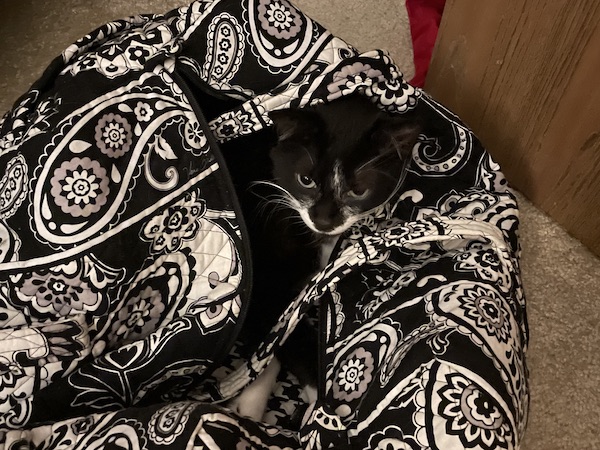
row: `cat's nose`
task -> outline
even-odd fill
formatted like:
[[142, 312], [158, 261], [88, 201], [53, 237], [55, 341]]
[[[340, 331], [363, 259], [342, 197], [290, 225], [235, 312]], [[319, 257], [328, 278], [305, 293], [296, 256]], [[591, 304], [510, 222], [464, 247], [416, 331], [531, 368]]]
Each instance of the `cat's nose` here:
[[323, 231], [328, 231], [332, 229], [333, 229], [333, 222], [331, 218], [325, 217], [314, 217], [313, 220], [316, 228]]
[[335, 228], [339, 223], [338, 216], [335, 204], [323, 203], [319, 203], [312, 208], [311, 213], [311, 217], [313, 221], [315, 228], [321, 231], [325, 232], [330, 231]]

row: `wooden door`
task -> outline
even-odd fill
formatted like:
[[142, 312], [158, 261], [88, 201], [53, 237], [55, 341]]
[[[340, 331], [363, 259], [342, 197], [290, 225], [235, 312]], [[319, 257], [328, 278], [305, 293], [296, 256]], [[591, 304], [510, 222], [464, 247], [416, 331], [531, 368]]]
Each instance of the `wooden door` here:
[[512, 186], [521, 191], [537, 206], [547, 213], [594, 252], [600, 256], [600, 0], [448, 0], [426, 84], [426, 90], [435, 98], [456, 112], [476, 133], [502, 168]]

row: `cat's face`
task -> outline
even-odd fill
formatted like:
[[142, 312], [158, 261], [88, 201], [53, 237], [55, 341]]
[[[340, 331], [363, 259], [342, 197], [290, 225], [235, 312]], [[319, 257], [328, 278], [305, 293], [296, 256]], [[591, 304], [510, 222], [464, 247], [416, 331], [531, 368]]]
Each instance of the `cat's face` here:
[[375, 208], [387, 201], [397, 188], [404, 167], [418, 136], [419, 128], [415, 121], [401, 116], [392, 117], [380, 111], [366, 99], [353, 96], [310, 109], [279, 111], [271, 114], [278, 134], [278, 141], [271, 151], [274, 181], [287, 194], [287, 203], [297, 211], [307, 227], [317, 233], [328, 235], [338, 235]]

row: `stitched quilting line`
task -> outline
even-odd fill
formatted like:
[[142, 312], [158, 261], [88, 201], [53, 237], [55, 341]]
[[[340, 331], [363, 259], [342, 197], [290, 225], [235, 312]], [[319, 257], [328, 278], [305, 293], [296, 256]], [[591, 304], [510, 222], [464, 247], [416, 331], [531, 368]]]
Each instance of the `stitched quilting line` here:
[[[45, 335], [40, 331], [36, 332], [30, 328], [20, 330], [14, 330], [8, 331], [8, 333], [6, 329], [1, 330], [0, 334], [7, 334], [7, 337], [3, 341], [3, 347], [1, 351], [0, 349], [0, 354], [12, 354], [16, 352], [26, 350], [38, 348], [46, 348], [47, 346], [43, 346], [39, 345], [37, 341], [28, 338], [35, 336], [42, 339], [47, 342]], [[6, 343], [8, 342], [9, 346], [11, 340], [15, 342], [18, 340], [29, 342], [32, 344], [30, 347], [18, 346], [11, 348], [6, 349]], [[30, 331], [29, 333], [19, 334], [20, 331]]]
[[[36, 371], [20, 364], [8, 355], [12, 355], [16, 353], [26, 351], [35, 355], [36, 349], [49, 349], [50, 345], [45, 334], [38, 327], [48, 326], [48, 324], [23, 329], [1, 330], [5, 337], [3, 340], [3, 349], [0, 354], [8, 360], [13, 365], [19, 368], [22, 372], [21, 381], [17, 382], [12, 388], [3, 387], [2, 394], [8, 396], [12, 396], [11, 392], [18, 392], [24, 385], [37, 378]], [[63, 361], [79, 359], [87, 352], [85, 347], [83, 351], [76, 354], [69, 358], [62, 358], [57, 354], [58, 361], [50, 362], [44, 366], [48, 368], [51, 366], [60, 367]], [[29, 347], [22, 345], [5, 348], [15, 343], [24, 341], [32, 344]], [[29, 401], [31, 394], [24, 398], [14, 398], [20, 403]], [[39, 345], [39, 339], [43, 340], [44, 345]], [[42, 384], [47, 383], [49, 380], [41, 380]], [[84, 329], [84, 336], [88, 336]], [[34, 335], [38, 340], [33, 339]], [[68, 321], [74, 323], [78, 322]], [[33, 373], [26, 373], [29, 371]]]
[[[67, 323], [73, 323], [84, 332], [83, 333], [78, 340], [82, 342], [86, 339], [88, 335], [86, 327], [82, 327], [81, 323], [71, 320], [67, 321], [59, 321], [47, 324], [36, 326], [33, 325], [27, 328], [19, 329], [4, 329], [0, 330], [0, 335], [4, 335], [7, 336], [3, 339], [3, 343], [9, 343], [9, 345], [3, 345], [0, 354], [11, 354], [20, 351], [39, 348], [47, 348], [50, 346], [46, 335], [40, 328], [51, 325]], [[10, 342], [16, 343], [17, 340], [31, 343], [31, 346], [27, 347], [23, 346], [15, 346], [9, 349]], [[34, 336], [42, 340], [47, 344], [43, 345], [39, 345], [38, 341], [33, 339]]]
[[26, 321], [18, 320], [23, 318], [20, 312], [16, 309], [2, 308], [9, 311], [4, 314], [11, 314], [10, 318], [2, 322], [1, 329], [8, 328], [15, 328], [19, 326], [29, 326]]
[[[215, 266], [222, 267], [228, 264], [229, 268], [234, 260], [223, 255], [223, 250], [230, 246], [234, 247], [233, 243], [230, 237], [227, 234], [227, 239], [223, 239], [222, 245], [210, 253], [192, 250], [192, 254], [198, 255], [202, 255], [205, 265], [203, 272]], [[215, 234], [220, 237], [223, 236], [223, 230], [215, 224], [212, 224], [211, 228], [207, 230], [202, 230], [206, 233], [204, 237], [195, 248], [197, 249], [201, 246], [205, 239], [209, 239], [211, 234]], [[197, 273], [196, 276], [208, 279], [208, 274]], [[219, 262], [214, 262], [219, 258], [223, 260]], [[232, 252], [236, 252], [235, 247]], [[207, 259], [206, 256], [212, 257]], [[232, 286], [237, 287], [237, 284]], [[211, 241], [215, 242], [212, 238]]]

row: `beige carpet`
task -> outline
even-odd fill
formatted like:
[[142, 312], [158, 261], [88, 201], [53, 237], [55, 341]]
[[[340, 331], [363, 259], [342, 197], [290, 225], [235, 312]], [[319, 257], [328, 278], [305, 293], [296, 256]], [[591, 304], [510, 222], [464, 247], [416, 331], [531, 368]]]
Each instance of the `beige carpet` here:
[[[531, 340], [528, 358], [531, 375], [532, 402], [529, 427], [523, 448], [527, 450], [589, 449], [600, 448], [600, 309], [597, 305], [600, 289], [600, 261], [526, 200], [521, 198], [523, 256], [522, 261], [523, 276], [528, 300]], [[0, 0], [0, 113], [6, 111], [17, 97], [37, 78], [49, 61], [75, 40], [105, 22], [135, 13], [150, 12], [164, 12], [185, 3], [185, 0], [119, 0], [105, 1], [83, 0]], [[374, 2], [359, 0], [296, 0], [297, 5], [328, 28], [361, 50], [387, 48], [410, 80], [413, 71], [409, 29], [403, 3], [398, 0], [381, 0]]]

